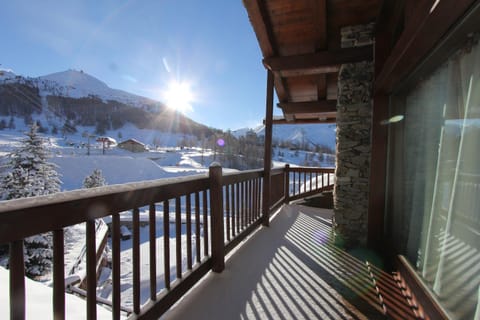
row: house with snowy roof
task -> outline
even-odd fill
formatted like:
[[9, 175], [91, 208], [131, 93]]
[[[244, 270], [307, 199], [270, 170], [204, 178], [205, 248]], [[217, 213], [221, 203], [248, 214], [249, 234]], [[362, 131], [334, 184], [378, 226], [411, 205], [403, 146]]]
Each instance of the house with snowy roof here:
[[141, 142], [137, 140], [132, 138], [118, 143], [117, 147], [121, 148], [122, 149], [127, 150], [131, 152], [144, 152], [148, 151], [148, 149], [146, 145]]

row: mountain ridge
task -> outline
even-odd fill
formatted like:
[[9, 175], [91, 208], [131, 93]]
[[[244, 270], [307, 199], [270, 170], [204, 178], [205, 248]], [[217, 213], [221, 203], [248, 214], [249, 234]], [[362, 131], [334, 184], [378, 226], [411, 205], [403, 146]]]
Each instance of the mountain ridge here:
[[67, 125], [71, 128], [77, 125], [86, 126], [94, 126], [96, 133], [102, 134], [107, 130], [122, 128], [126, 123], [131, 123], [140, 129], [144, 128], [162, 131], [169, 130], [175, 133], [210, 136], [215, 130], [193, 120], [175, 110], [169, 108], [161, 102], [120, 90], [111, 88], [104, 82], [82, 71], [70, 69], [68, 70], [37, 77], [26, 77], [17, 75], [9, 71], [1, 71], [0, 76], [0, 116], [12, 116], [24, 118], [26, 122], [31, 122], [32, 115], [43, 113], [47, 119], [48, 125], [59, 127]]

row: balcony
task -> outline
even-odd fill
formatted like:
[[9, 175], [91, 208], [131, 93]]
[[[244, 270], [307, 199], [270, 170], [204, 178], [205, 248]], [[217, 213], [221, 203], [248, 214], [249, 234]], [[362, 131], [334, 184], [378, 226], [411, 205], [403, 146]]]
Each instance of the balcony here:
[[[79, 292], [65, 286], [64, 259], [64, 227], [86, 222], [86, 313], [88, 319], [97, 319], [97, 303], [109, 305], [113, 318], [146, 319], [157, 318], [166, 312], [195, 285], [199, 283], [168, 315], [182, 317], [182, 312], [194, 310], [199, 315], [225, 317], [232, 315], [265, 318], [280, 316], [297, 318], [322, 317], [383, 317], [386, 313], [395, 318], [413, 318], [421, 314], [405, 288], [401, 279], [374, 266], [368, 257], [356, 258], [335, 245], [331, 225], [332, 211], [324, 209], [314, 209], [288, 203], [294, 200], [333, 189], [333, 169], [288, 167], [272, 169], [269, 182], [261, 169], [232, 174], [223, 174], [220, 166], [212, 166], [209, 175], [113, 186], [89, 190], [60, 193], [52, 196], [22, 199], [6, 202], [0, 214], [0, 243], [10, 243], [10, 311], [12, 319], [25, 319], [25, 282], [23, 264], [23, 238], [39, 233], [53, 232], [54, 250], [52, 312], [57, 320], [65, 317], [65, 290]], [[96, 297], [97, 269], [96, 219], [111, 217], [112, 277], [111, 302]], [[131, 307], [126, 307], [122, 298], [121, 265], [120, 212], [132, 212], [132, 230], [131, 253], [132, 285]], [[148, 240], [141, 237], [140, 212], [148, 212]], [[158, 225], [163, 226], [163, 241], [158, 241]], [[149, 265], [147, 273], [141, 268]], [[271, 185], [269, 193], [265, 185]]]

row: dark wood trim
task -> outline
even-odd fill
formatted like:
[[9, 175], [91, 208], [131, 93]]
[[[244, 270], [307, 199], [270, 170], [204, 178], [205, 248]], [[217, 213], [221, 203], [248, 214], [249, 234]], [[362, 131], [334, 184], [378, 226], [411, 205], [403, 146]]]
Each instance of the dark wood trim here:
[[[331, 118], [321, 119], [317, 118], [311, 119], [295, 119], [291, 121], [290, 121], [285, 118], [277, 118], [273, 120], [273, 124], [276, 125], [282, 125], [303, 124], [319, 124], [326, 123], [330, 124], [332, 123], [336, 123], [336, 118]], [[265, 124], [265, 121], [262, 122]]]
[[386, 61], [375, 82], [375, 89], [377, 92], [390, 93], [408, 75], [416, 68], [429, 52], [431, 52], [440, 41], [468, 10], [477, 1], [473, 0], [444, 0], [439, 2], [435, 9], [431, 12], [424, 10], [424, 6], [428, 7], [429, 3], [426, 1], [419, 4], [422, 8], [415, 11], [415, 15], [408, 19], [404, 31], [395, 45], [391, 54]]
[[358, 62], [373, 59], [373, 47], [371, 44], [366, 46], [349, 48], [333, 51], [328, 51], [328, 50], [315, 53], [290, 56], [283, 56], [267, 57], [263, 59], [263, 63], [267, 69], [274, 71], [295, 70], [322, 68], [328, 66], [335, 66], [346, 63]]
[[386, 125], [382, 125], [382, 121], [388, 118], [388, 111], [389, 97], [385, 95], [376, 95], [373, 102], [373, 106], [371, 142], [372, 146], [371, 155], [369, 187], [368, 228], [368, 245], [378, 251], [382, 251], [384, 226], [385, 202], [385, 191], [387, 172], [386, 173], [387, 156], [388, 128]]
[[273, 116], [273, 103], [274, 95], [273, 84], [274, 80], [272, 71], [267, 70], [267, 86], [266, 95], [265, 138], [264, 144], [265, 148], [264, 155], [264, 179], [263, 202], [263, 223], [264, 227], [269, 225], [269, 208], [270, 200], [271, 178], [272, 145], [272, 138]]
[[398, 271], [406, 283], [413, 293], [416, 299], [430, 319], [450, 319], [447, 315], [443, 310], [430, 292], [430, 291], [423, 283], [415, 271], [410, 265], [407, 260], [404, 256], [398, 255], [395, 260], [395, 266]]
[[338, 100], [322, 100], [320, 101], [296, 102], [284, 102], [278, 103], [278, 107], [282, 109], [285, 114], [303, 114], [329, 112], [336, 112], [337, 110], [336, 105]]

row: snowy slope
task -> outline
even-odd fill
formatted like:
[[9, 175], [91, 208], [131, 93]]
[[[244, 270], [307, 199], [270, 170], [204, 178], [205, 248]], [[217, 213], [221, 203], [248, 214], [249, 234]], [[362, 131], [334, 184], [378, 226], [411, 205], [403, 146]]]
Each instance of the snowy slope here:
[[0, 70], [0, 81], [8, 79], [15, 79], [16, 76], [12, 71], [8, 70]]
[[161, 105], [160, 103], [144, 97], [128, 93], [124, 91], [110, 88], [105, 83], [90, 75], [82, 71], [68, 70], [67, 71], [59, 72], [37, 78], [38, 80], [38, 86], [40, 90], [40, 94], [44, 96], [49, 94], [53, 94], [67, 97], [76, 98], [95, 96], [105, 101], [114, 100], [138, 107], [155, 104]]
[[58, 171], [61, 175], [62, 185], [62, 190], [71, 190], [83, 188], [83, 179], [92, 173], [94, 169], [100, 169], [108, 184], [112, 185], [138, 181], [142, 181], [196, 174], [198, 172], [177, 170], [173, 172], [169, 172], [165, 170], [153, 161], [144, 157], [120, 156], [113, 155], [101, 156], [72, 155], [74, 156], [58, 156], [51, 159], [52, 162], [58, 165]]
[[[52, 302], [53, 290], [45, 285], [26, 278], [26, 319], [53, 319], [52, 308]], [[65, 294], [66, 310], [66, 314], [68, 315], [68, 319], [86, 319], [86, 301], [83, 299], [71, 294]], [[9, 272], [5, 269], [0, 267], [0, 297], [0, 319], [9, 319], [10, 315], [9, 300], [10, 302], [8, 286]], [[110, 319], [112, 315], [110, 311], [100, 306], [97, 306], [97, 315], [98, 319]]]

